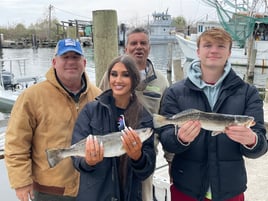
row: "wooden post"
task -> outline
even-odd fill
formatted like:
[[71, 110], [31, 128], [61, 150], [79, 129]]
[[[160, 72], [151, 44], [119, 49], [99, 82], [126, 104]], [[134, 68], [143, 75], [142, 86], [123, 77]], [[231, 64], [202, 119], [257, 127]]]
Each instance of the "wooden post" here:
[[78, 20], [75, 20], [76, 36], [76, 40], [77, 39], [80, 41], [79, 29]]
[[249, 66], [247, 73], [247, 81], [252, 84], [253, 84], [254, 78], [254, 73], [256, 58], [257, 51], [258, 50], [254, 49], [253, 48], [250, 61]]
[[0, 51], [2, 48], [3, 36], [3, 34], [0, 34]]
[[76, 27], [74, 26], [68, 26], [66, 30], [67, 30], [67, 37], [69, 38], [78, 39], [76, 35]]
[[37, 49], [38, 48], [37, 39], [35, 34], [32, 34], [32, 47], [33, 49]]
[[254, 78], [254, 71], [256, 59], [257, 50], [253, 48], [254, 46], [254, 40], [252, 36], [251, 37], [249, 40], [248, 55], [248, 59], [249, 65], [247, 69], [246, 81], [249, 83], [253, 84]]
[[184, 74], [183, 69], [181, 66], [181, 59], [174, 59], [173, 62], [173, 67], [174, 77], [175, 81], [178, 81], [183, 79], [184, 78]]
[[118, 50], [118, 42], [117, 19], [117, 14], [115, 10], [95, 10], [97, 11], [93, 11], [93, 34], [94, 56], [95, 69], [96, 81], [96, 85], [98, 86], [106, 70], [108, 65], [111, 61], [114, 58], [119, 55]]
[[171, 74], [172, 76], [172, 43], [168, 43], [168, 57], [167, 72], [167, 79], [169, 83], [170, 86], [172, 82]]
[[[3, 59], [3, 57], [2, 44], [4, 40], [4, 36], [1, 32], [0, 37], [0, 59]], [[2, 72], [4, 65], [4, 61], [0, 62], [0, 71]]]
[[[268, 77], [266, 80], [265, 94], [264, 102], [267, 103], [268, 103]], [[267, 132], [268, 132], [268, 131], [267, 130]]]

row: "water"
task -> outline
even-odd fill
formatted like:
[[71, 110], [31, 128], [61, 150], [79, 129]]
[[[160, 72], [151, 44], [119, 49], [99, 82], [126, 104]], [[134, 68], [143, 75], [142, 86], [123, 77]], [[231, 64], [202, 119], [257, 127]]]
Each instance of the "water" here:
[[[36, 50], [30, 49], [4, 49], [0, 50], [0, 59], [23, 58], [27, 58], [26, 63], [26, 76], [43, 76], [47, 71], [51, 65], [52, 58], [54, 53], [54, 48], [40, 48]], [[153, 62], [156, 68], [160, 70], [166, 75], [168, 63], [169, 57], [169, 49], [168, 45], [152, 45], [151, 50], [149, 57]], [[95, 74], [94, 55], [92, 47], [85, 47], [84, 51], [87, 62], [86, 70], [92, 82], [95, 83]], [[260, 68], [255, 68], [254, 80], [254, 84], [259, 88], [265, 88], [266, 79], [268, 78], [268, 68], [264, 69]], [[183, 63], [184, 59], [179, 47], [176, 44], [173, 48], [172, 54], [173, 58], [181, 58], [184, 68], [186, 68], [189, 66], [189, 62]], [[233, 66], [233, 68], [242, 79], [246, 73], [246, 67], [240, 66]], [[14, 63], [13, 70], [16, 77], [20, 75], [18, 64]], [[8, 118], [9, 114], [3, 113], [0, 112], [0, 119]], [[9, 62], [4, 63], [4, 67], [9, 67]], [[123, 52], [122, 48], [118, 51]]]

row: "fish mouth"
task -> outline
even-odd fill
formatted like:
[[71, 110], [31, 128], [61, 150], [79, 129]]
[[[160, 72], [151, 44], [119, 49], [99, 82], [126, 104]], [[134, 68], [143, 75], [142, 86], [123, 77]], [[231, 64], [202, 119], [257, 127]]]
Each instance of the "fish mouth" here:
[[246, 124], [250, 126], [248, 127], [251, 127], [255, 125], [257, 123], [253, 120], [251, 120]]

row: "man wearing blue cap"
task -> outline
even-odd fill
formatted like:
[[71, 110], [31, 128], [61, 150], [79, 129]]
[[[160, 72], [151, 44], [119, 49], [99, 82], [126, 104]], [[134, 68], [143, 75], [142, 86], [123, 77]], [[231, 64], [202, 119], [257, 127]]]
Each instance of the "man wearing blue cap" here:
[[21, 201], [27, 201], [31, 199], [35, 201], [74, 201], [78, 191], [79, 177], [79, 173], [74, 169], [70, 157], [64, 160], [54, 168], [49, 168], [46, 155], [46, 149], [57, 147], [69, 147], [71, 144], [72, 131], [79, 112], [88, 101], [91, 101], [100, 94], [101, 90], [89, 82], [89, 79], [85, 72], [86, 62], [80, 43], [73, 39], [63, 39], [58, 42], [52, 62], [52, 66], [48, 71], [46, 75], [46, 80], [30, 87], [23, 92], [18, 98], [13, 107], [6, 133], [5, 156], [5, 161], [11, 187], [15, 189], [17, 197]]

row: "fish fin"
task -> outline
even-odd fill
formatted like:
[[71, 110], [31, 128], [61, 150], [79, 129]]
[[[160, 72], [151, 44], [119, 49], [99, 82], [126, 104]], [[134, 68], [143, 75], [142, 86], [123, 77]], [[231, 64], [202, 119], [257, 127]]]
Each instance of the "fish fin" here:
[[166, 124], [161, 123], [165, 120], [166, 120], [166, 117], [163, 116], [155, 113], [153, 115], [153, 120], [154, 128], [159, 128], [165, 125]]
[[192, 114], [201, 113], [202, 111], [195, 109], [188, 109], [181, 111], [181, 112], [176, 114], [171, 117], [167, 118], [170, 119], [175, 119], [180, 118], [186, 116], [190, 116]]
[[224, 132], [220, 131], [213, 131], [211, 134], [211, 136], [216, 136]]
[[50, 149], [46, 150], [47, 159], [50, 167], [51, 168], [55, 167], [60, 161], [64, 159], [64, 157], [62, 157], [61, 153], [63, 149]]

